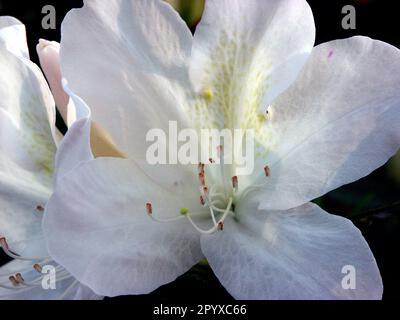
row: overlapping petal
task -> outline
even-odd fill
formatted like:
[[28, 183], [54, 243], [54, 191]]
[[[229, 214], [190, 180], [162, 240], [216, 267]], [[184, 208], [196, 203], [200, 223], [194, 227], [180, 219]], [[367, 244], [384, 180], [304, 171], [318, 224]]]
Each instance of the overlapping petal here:
[[0, 62], [2, 69], [0, 76], [0, 144], [0, 199], [1, 205], [0, 216], [2, 223], [0, 227], [1, 236], [7, 236], [10, 242], [26, 240], [40, 229], [40, 213], [36, 208], [44, 205], [50, 193], [51, 183], [51, 177], [53, 169], [53, 158], [55, 154], [56, 148], [52, 135], [52, 122], [54, 130], [54, 102], [46, 83], [38, 68], [24, 58], [18, 57], [9, 51], [4, 45], [0, 45]]
[[[358, 229], [347, 219], [327, 213], [314, 204], [306, 204], [301, 207], [286, 211], [257, 211], [256, 207], [241, 208], [241, 224], [232, 220], [224, 226], [226, 231], [209, 236], [203, 236], [201, 240], [203, 252], [217, 276], [226, 289], [237, 299], [381, 299], [383, 289], [379, 271], [374, 258], [366, 242]], [[349, 271], [355, 269], [355, 289], [349, 289], [345, 277]]]
[[178, 120], [185, 123], [185, 116], [180, 112], [186, 103], [186, 92], [188, 87], [187, 62], [191, 48], [192, 37], [187, 27], [176, 12], [165, 2], [156, 0], [142, 1], [109, 1], [87, 0], [83, 8], [71, 11], [63, 23], [61, 50], [61, 60], [63, 75], [68, 80], [71, 90], [85, 101], [92, 109], [93, 119], [108, 131], [116, 144], [124, 153], [144, 159], [146, 147], [146, 133], [152, 128], [168, 129], [168, 120]]
[[[303, 204], [345, 184], [358, 180], [384, 164], [400, 148], [400, 91], [400, 51], [391, 45], [364, 37], [355, 37], [349, 39], [334, 41], [316, 47], [308, 63], [297, 82], [272, 105], [268, 129], [272, 138], [268, 150], [269, 154], [264, 164], [271, 167], [271, 177], [267, 179], [263, 176], [255, 184], [263, 183], [263, 191], [258, 196], [263, 209], [289, 209]], [[260, 167], [258, 173], [263, 171]]]
[[69, 270], [76, 278], [99, 294], [110, 296], [129, 294], [141, 294], [150, 292], [162, 285], [172, 281], [202, 259], [199, 236], [186, 219], [168, 223], [158, 223], [149, 218], [146, 212], [146, 202], [152, 202], [154, 216], [162, 219], [180, 216], [180, 208], [187, 206], [194, 209], [193, 204], [198, 196], [187, 194], [187, 187], [178, 181], [167, 188], [164, 181], [153, 180], [132, 162], [128, 160], [103, 158], [84, 163], [61, 179], [46, 208], [44, 227], [50, 253], [55, 259]]
[[[56, 147], [61, 135], [55, 127], [55, 104], [47, 83], [39, 68], [29, 60], [24, 24], [11, 17], [0, 17], [0, 63], [1, 67], [0, 80], [0, 219], [0, 237], [4, 237], [1, 249], [17, 259], [0, 268], [0, 299], [36, 300], [43, 299], [102, 299], [87, 288], [83, 286], [66, 271], [49, 258], [41, 227], [44, 208], [51, 193]], [[32, 267], [35, 262], [53, 264], [59, 271], [55, 290], [46, 290], [39, 284], [43, 276]], [[15, 288], [7, 278], [18, 273], [22, 275], [25, 283]]]
[[13, 17], [7, 16], [0, 16], [0, 44], [5, 46], [8, 50], [17, 56], [29, 59], [29, 53], [26, 38], [26, 33], [25, 26], [17, 19]]
[[197, 117], [197, 125], [201, 128], [230, 128], [255, 129], [261, 140], [262, 115], [272, 100], [285, 90], [297, 77], [313, 48], [315, 37], [315, 26], [311, 9], [305, 0], [266, 1], [262, 0], [208, 0], [201, 21], [196, 30], [194, 40], [190, 68], [190, 77], [196, 92], [206, 98], [193, 106], [193, 111]]
[[94, 158], [91, 148], [91, 128], [92, 122], [90, 118], [91, 112], [89, 108], [83, 100], [71, 91], [66, 80], [64, 78], [63, 85], [65, 90], [70, 98], [74, 108], [74, 113], [76, 116], [76, 120], [70, 127], [59, 147], [57, 151], [55, 162], [55, 168], [54, 183], [56, 184], [59, 179], [80, 164], [87, 161], [93, 160]]

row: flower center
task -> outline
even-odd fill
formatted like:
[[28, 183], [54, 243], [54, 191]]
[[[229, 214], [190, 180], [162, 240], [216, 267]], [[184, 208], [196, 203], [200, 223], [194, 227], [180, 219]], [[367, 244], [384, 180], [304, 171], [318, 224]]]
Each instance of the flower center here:
[[[200, 204], [205, 210], [201, 212], [193, 212], [188, 208], [184, 207], [180, 209], [179, 214], [175, 217], [167, 219], [162, 219], [158, 218], [153, 215], [153, 207], [151, 203], [146, 203], [146, 211], [150, 218], [158, 222], [172, 222], [183, 219], [187, 219], [196, 230], [202, 234], [210, 234], [224, 230], [224, 224], [226, 219], [230, 216], [237, 219], [237, 214], [235, 210], [236, 205], [244, 195], [254, 190], [254, 188], [247, 188], [240, 197], [238, 196], [239, 186], [238, 176], [234, 176], [229, 179], [225, 172], [225, 167], [223, 151], [223, 146], [218, 146], [219, 168], [219, 173], [220, 183], [215, 183], [210, 186], [207, 183], [207, 177], [204, 163], [199, 163], [198, 168], [199, 192]], [[195, 221], [195, 217], [208, 217], [212, 222], [212, 227], [208, 229], [201, 228]], [[264, 170], [267, 177], [270, 175], [270, 170], [267, 165]], [[209, 159], [210, 165], [216, 162], [212, 159]]]

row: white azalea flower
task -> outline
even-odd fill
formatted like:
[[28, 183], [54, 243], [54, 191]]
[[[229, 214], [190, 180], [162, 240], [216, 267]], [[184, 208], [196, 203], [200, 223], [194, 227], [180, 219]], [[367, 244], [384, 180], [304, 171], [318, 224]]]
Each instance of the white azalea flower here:
[[[329, 42], [313, 48], [315, 31], [312, 13], [305, 0], [208, 0], [202, 20], [193, 38], [187, 27], [170, 6], [161, 1], [112, 1], [88, 0], [82, 9], [73, 10], [64, 21], [61, 55], [62, 69], [78, 111], [78, 120], [71, 128], [60, 148], [56, 167], [59, 173], [56, 189], [48, 204], [44, 227], [50, 253], [84, 284], [101, 295], [143, 294], [173, 280], [205, 257], [223, 285], [237, 299], [381, 299], [383, 287], [377, 264], [360, 231], [347, 219], [329, 214], [310, 201], [340, 186], [360, 179], [385, 163], [400, 147], [400, 92], [400, 52], [386, 43], [361, 37]], [[256, 167], [253, 175], [237, 178], [230, 166], [221, 167], [222, 176], [210, 175], [210, 165], [196, 167], [179, 165], [151, 166], [146, 164], [146, 132], [158, 127], [168, 132], [169, 120], [178, 121], [180, 128], [254, 129], [256, 133]], [[114, 145], [127, 159], [92, 157], [89, 136], [91, 117], [110, 133]], [[356, 289], [342, 287], [343, 268], [350, 265], [356, 269]]]
[[[45, 79], [39, 68], [30, 61], [26, 40], [25, 27], [16, 19], [9, 17], [0, 17], [0, 140], [0, 250], [15, 260], [0, 268], [0, 299], [52, 299], [93, 298], [97, 297], [92, 291], [83, 286], [61, 266], [54, 262], [47, 252], [41, 225], [45, 205], [52, 192], [53, 159], [56, 153], [56, 147], [61, 137], [55, 126], [55, 103]], [[42, 41], [38, 48], [44, 68], [49, 76], [56, 77], [58, 72], [58, 86], [56, 78], [50, 79], [55, 97], [60, 107], [68, 105], [68, 98], [62, 90], [58, 58], [57, 43]], [[56, 290], [44, 290], [41, 281], [48, 283], [42, 270], [46, 266], [54, 266], [56, 273]], [[64, 98], [64, 104], [61, 103], [60, 98]]]

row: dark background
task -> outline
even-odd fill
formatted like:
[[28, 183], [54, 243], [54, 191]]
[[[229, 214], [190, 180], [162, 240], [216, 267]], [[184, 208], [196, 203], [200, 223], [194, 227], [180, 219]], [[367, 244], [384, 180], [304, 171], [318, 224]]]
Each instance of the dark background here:
[[[384, 282], [384, 299], [400, 299], [400, 263], [399, 258], [400, 244], [400, 160], [399, 157], [375, 172], [368, 177], [350, 185], [341, 188], [315, 201], [329, 212], [350, 218], [362, 231], [376, 257]], [[349, 37], [355, 35], [364, 35], [387, 42], [400, 48], [399, 23], [399, 12], [396, 5], [396, 1], [374, 0], [350, 0], [344, 1], [336, 0], [308, 0], [313, 10], [317, 29], [317, 44], [336, 39]], [[81, 6], [83, 1], [69, 0], [67, 5], [57, 1], [36, 1], [0, 0], [0, 15], [11, 15], [21, 20], [27, 27], [28, 39], [32, 60], [38, 62], [35, 48], [39, 38], [60, 41], [60, 28], [63, 17], [72, 8]], [[133, 297], [122, 297], [117, 299], [146, 299], [175, 300], [218, 299], [218, 301], [232, 299], [219, 283], [206, 263], [197, 266], [174, 282], [157, 290], [149, 296]], [[41, 11], [43, 6], [49, 4], [54, 5], [57, 11], [57, 30], [43, 30], [40, 25], [43, 15]], [[357, 11], [357, 30], [344, 30], [341, 25], [343, 14], [341, 13], [343, 6], [349, 4], [354, 5]], [[7, 262], [7, 258], [0, 254], [0, 265]], [[186, 10], [182, 10], [182, 14], [185, 19], [189, 16]], [[196, 24], [190, 21], [190, 26], [194, 30]]]

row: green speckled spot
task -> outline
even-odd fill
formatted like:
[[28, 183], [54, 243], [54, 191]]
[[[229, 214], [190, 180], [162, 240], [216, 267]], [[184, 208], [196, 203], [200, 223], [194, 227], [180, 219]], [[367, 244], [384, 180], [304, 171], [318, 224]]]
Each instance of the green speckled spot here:
[[257, 48], [250, 44], [238, 34], [233, 34], [222, 33], [204, 68], [205, 72], [201, 86], [203, 88], [200, 94], [191, 96], [192, 105], [188, 111], [198, 129], [231, 129], [254, 130], [256, 139], [255, 146], [259, 155], [264, 157], [268, 154], [266, 146], [271, 146], [272, 137], [267, 127], [268, 121], [266, 115], [259, 114], [267, 107], [262, 105], [264, 97], [268, 89], [269, 73], [270, 66], [262, 63], [263, 59], [257, 59], [263, 52], [258, 52]]
[[37, 170], [50, 179], [52, 177], [54, 169], [54, 160], [56, 152], [56, 147], [52, 137], [50, 127], [44, 107], [40, 107], [43, 110], [38, 110], [40, 105], [40, 101], [29, 101], [39, 107], [36, 108], [36, 109], [32, 107], [22, 111], [20, 115], [21, 117], [21, 126], [24, 128], [20, 131], [23, 134], [22, 139], [25, 149], [31, 158], [37, 166]]

